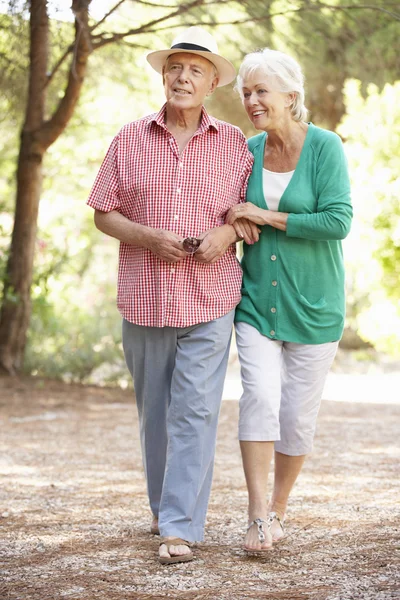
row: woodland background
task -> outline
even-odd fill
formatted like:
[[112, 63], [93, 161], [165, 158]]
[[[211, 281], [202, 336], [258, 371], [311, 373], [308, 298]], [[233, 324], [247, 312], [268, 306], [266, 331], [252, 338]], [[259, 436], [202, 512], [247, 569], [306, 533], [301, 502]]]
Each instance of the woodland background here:
[[[352, 351], [358, 361], [373, 361], [383, 354], [398, 359], [400, 355], [400, 34], [400, 9], [397, 1], [374, 0], [368, 6], [359, 0], [228, 1], [192, 0], [140, 1], [75, 0], [71, 2], [51, 0], [0, 1], [0, 364], [4, 373], [22, 373], [85, 383], [129, 385], [122, 356], [120, 318], [115, 305], [118, 243], [95, 230], [92, 211], [84, 204], [111, 139], [124, 123], [158, 110], [165, 100], [159, 76], [146, 64], [146, 51], [168, 47], [179, 29], [196, 24], [211, 30], [221, 50], [237, 67], [247, 52], [267, 46], [291, 53], [302, 65], [306, 78], [306, 101], [312, 123], [336, 131], [343, 139], [351, 173], [355, 214], [352, 231], [344, 246], [347, 269], [348, 318], [342, 347]], [[239, 126], [247, 136], [255, 134], [231, 85], [216, 92], [206, 107], [214, 115]]]

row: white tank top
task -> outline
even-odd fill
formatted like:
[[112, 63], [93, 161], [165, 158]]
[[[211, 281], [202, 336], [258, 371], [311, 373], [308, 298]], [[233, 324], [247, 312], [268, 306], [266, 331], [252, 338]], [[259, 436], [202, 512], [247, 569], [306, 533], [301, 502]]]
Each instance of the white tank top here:
[[263, 190], [265, 199], [269, 210], [276, 211], [278, 210], [279, 202], [293, 175], [294, 171], [281, 173], [277, 172], [273, 172], [263, 168]]

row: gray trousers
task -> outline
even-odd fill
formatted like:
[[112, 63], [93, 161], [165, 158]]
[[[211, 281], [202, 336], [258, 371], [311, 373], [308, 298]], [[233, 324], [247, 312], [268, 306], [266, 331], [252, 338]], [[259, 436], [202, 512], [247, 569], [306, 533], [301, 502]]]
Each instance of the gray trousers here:
[[165, 536], [177, 536], [189, 541], [201, 541], [204, 536], [204, 527], [212, 480], [218, 418], [229, 353], [234, 311], [213, 321], [184, 328], [160, 328], [139, 326], [123, 320], [123, 346], [127, 365], [134, 382], [139, 419], [142, 454], [151, 511], [159, 520], [160, 535]]

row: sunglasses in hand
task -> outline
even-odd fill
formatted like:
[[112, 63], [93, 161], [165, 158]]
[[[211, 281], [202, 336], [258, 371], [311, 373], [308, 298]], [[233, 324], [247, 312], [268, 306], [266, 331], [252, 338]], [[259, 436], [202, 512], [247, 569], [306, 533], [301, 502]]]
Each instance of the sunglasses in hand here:
[[188, 237], [183, 240], [183, 249], [189, 254], [194, 254], [199, 248], [202, 241], [203, 240], [193, 237]]

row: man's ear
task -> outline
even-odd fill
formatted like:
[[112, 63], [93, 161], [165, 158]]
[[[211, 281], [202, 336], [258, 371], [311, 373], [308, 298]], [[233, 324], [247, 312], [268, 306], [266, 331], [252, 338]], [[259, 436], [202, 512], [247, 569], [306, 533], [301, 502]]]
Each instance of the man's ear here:
[[209, 90], [207, 94], [207, 96], [211, 96], [215, 90], [218, 84], [220, 78], [216, 77], [215, 76], [212, 82]]

